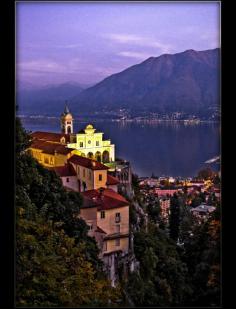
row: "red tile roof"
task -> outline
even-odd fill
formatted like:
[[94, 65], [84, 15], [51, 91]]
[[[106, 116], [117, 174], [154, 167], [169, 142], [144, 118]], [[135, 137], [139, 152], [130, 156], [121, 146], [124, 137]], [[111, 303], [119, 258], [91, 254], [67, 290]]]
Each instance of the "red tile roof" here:
[[69, 134], [57, 133], [47, 132], [38, 131], [31, 133], [31, 137], [32, 135], [33, 139], [45, 140], [46, 141], [56, 142], [60, 143], [61, 138], [63, 137], [65, 138], [65, 142], [70, 142], [70, 136]]
[[91, 203], [90, 207], [94, 207], [96, 204], [98, 210], [105, 210], [127, 206], [129, 205], [129, 202], [122, 196], [111, 189], [103, 189], [103, 193], [101, 194], [99, 190], [89, 190], [81, 193], [86, 200], [86, 205], [83, 205], [83, 207], [89, 207], [89, 203]]
[[52, 154], [56, 153], [54, 152], [56, 151], [57, 153], [66, 155], [72, 152], [73, 149], [71, 148], [66, 148], [66, 146], [61, 144], [58, 144], [41, 140], [33, 140], [31, 144], [30, 148], [34, 148], [37, 149], [42, 150], [43, 153]]
[[66, 164], [63, 166], [54, 167], [52, 168], [56, 173], [56, 174], [60, 176], [61, 177], [77, 176], [76, 175], [76, 173], [72, 165], [68, 164]]
[[67, 161], [73, 163], [76, 165], [78, 165], [94, 170], [108, 170], [109, 168], [103, 164], [95, 160], [89, 159], [81, 156], [75, 155], [74, 155]]
[[110, 185], [115, 185], [120, 183], [118, 179], [117, 178], [112, 176], [108, 174], [107, 175], [107, 183], [105, 184]]

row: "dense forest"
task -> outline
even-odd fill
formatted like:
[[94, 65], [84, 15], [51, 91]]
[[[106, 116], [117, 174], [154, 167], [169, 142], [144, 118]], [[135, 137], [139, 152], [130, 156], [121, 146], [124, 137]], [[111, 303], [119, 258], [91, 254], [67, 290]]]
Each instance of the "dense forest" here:
[[[148, 224], [144, 220], [138, 221], [138, 216], [133, 205], [134, 202], [142, 204], [137, 184], [134, 178], [133, 184], [135, 195], [134, 200], [130, 200], [130, 225], [134, 235], [134, 252], [139, 265], [138, 271], [130, 273], [127, 280], [120, 280], [120, 284], [112, 288], [103, 271], [103, 265], [98, 256], [98, 250], [95, 240], [87, 235], [88, 227], [84, 221], [78, 217], [82, 200], [80, 193], [66, 191], [62, 186], [61, 180], [55, 173], [44, 168], [26, 152], [29, 142], [29, 137], [17, 118], [16, 123], [16, 177], [15, 195], [16, 217], [16, 305], [24, 307], [89, 307], [121, 307], [127, 305], [155, 307], [178, 306], [220, 306], [220, 219], [219, 204], [217, 209], [205, 223], [199, 224], [195, 223], [184, 203], [185, 195], [175, 195], [171, 200], [171, 214], [168, 234], [165, 224], [161, 222], [158, 201], [152, 201], [144, 208], [148, 215]], [[178, 245], [177, 239], [181, 239], [184, 246]]]
[[121, 296], [119, 287], [113, 289], [102, 270], [102, 264], [98, 257], [98, 250], [95, 240], [87, 236], [88, 227], [82, 219], [78, 219], [79, 208], [82, 201], [79, 193], [65, 191], [60, 180], [55, 173], [44, 168], [25, 151], [29, 143], [29, 138], [17, 118], [16, 129], [16, 186], [15, 190], [16, 212], [16, 305], [33, 307], [58, 306], [78, 307], [83, 306], [103, 306], [114, 305], [120, 302]]

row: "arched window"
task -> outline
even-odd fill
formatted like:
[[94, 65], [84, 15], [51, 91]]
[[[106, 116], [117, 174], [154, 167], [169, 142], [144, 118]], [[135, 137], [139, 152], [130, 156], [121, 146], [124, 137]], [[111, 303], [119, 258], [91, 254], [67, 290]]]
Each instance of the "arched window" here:
[[102, 157], [103, 164], [104, 163], [108, 163], [110, 161], [109, 158], [109, 152], [108, 151], [104, 151]]
[[89, 152], [87, 155], [88, 158], [93, 159], [93, 157], [94, 157], [92, 152]]
[[68, 126], [67, 129], [67, 133], [70, 134], [71, 132], [71, 126]]
[[97, 151], [95, 154], [95, 159], [99, 162], [101, 162], [101, 152]]

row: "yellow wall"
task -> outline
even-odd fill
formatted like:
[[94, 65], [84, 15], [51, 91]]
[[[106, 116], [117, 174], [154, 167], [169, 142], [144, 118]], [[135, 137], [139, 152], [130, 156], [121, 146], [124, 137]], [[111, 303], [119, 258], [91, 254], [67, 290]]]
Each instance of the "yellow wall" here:
[[59, 154], [51, 154], [43, 153], [42, 150], [37, 149], [33, 148], [31, 148], [29, 149], [33, 157], [38, 160], [38, 162], [42, 164], [43, 166], [48, 167], [62, 166], [63, 165], [67, 162], [67, 158], [70, 156]]
[[[94, 189], [97, 189], [102, 187], [104, 188], [108, 187], [106, 186], [107, 178], [107, 170], [95, 170], [94, 173]], [[99, 175], [102, 175], [102, 179], [100, 182], [99, 178]]]
[[103, 240], [107, 242], [107, 246], [106, 246], [107, 248], [105, 249], [108, 249], [103, 252], [105, 253], [110, 252], [118, 250], [122, 250], [124, 252], [128, 252], [129, 248], [129, 237], [123, 237], [125, 238], [120, 238], [120, 245], [118, 246], [116, 245], [116, 241], [115, 239], [109, 240]]
[[[101, 220], [101, 211], [97, 211], [97, 225], [104, 230], [107, 234], [111, 234], [116, 233], [116, 225], [120, 225], [120, 233], [124, 234], [129, 233], [129, 207], [128, 205], [123, 207], [113, 209], [105, 210], [105, 218]], [[120, 223], [116, 223], [115, 220], [115, 215], [116, 213], [120, 213], [121, 219]]]
[[97, 228], [97, 208], [95, 207], [91, 208], [81, 208], [80, 211], [80, 217], [85, 220], [88, 225], [92, 224], [93, 227], [91, 231], [90, 229], [88, 233], [90, 237], [94, 236], [95, 231]]
[[[115, 147], [113, 143], [112, 145], [110, 140], [103, 140], [103, 133], [94, 133], [93, 130], [89, 131], [89, 129], [87, 133], [80, 133], [76, 134], [76, 143], [71, 143], [67, 144], [68, 148], [74, 148], [77, 150], [76, 154], [81, 155], [81, 153], [84, 153], [87, 158], [89, 152], [93, 153], [94, 157], [96, 153], [96, 152], [100, 152], [102, 157], [102, 155], [104, 151], [108, 151], [109, 152], [109, 156], [111, 161], [115, 161]], [[83, 144], [82, 148], [80, 145], [81, 141]], [[99, 143], [98, 147], [96, 143], [97, 142]]]

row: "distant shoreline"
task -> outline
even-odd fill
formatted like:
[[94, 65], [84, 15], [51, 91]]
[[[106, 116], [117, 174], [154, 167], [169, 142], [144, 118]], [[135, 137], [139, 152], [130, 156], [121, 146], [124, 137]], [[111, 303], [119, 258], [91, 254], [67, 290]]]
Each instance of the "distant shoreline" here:
[[[214, 124], [220, 123], [220, 120], [203, 120], [197, 119], [199, 120], [189, 119], [183, 119], [179, 120], [175, 119], [150, 119], [146, 118], [142, 119], [133, 118], [129, 119], [125, 119], [105, 118], [101, 118], [87, 117], [89, 116], [84, 117], [78, 116], [74, 116], [75, 121], [87, 121], [89, 120], [95, 122], [99, 122], [103, 121], [114, 122], [126, 123], [135, 122], [146, 122], [167, 123], [175, 123], [192, 124], [197, 125], [195, 124], [208, 123], [216, 123]], [[59, 120], [60, 118], [59, 116], [55, 116], [35, 115], [17, 115], [17, 117], [27, 119], [55, 119]]]

